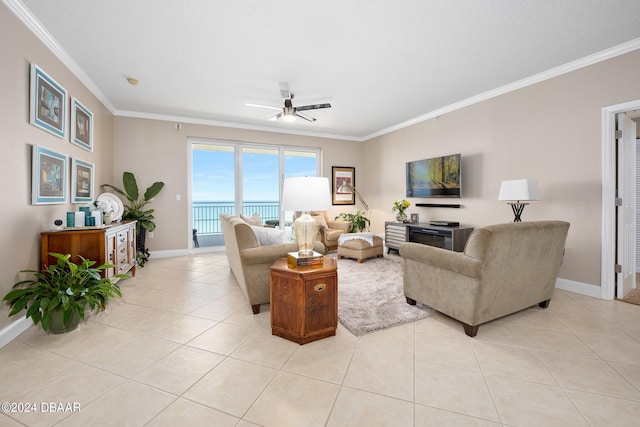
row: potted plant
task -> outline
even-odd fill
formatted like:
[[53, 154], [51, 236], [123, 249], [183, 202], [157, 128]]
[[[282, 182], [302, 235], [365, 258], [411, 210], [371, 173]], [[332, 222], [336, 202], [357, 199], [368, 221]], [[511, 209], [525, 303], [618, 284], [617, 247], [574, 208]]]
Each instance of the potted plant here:
[[352, 225], [350, 232], [352, 233], [356, 233], [368, 230], [370, 224], [370, 220], [365, 216], [365, 212], [359, 210], [354, 214], [346, 213], [342, 213], [335, 218], [335, 220], [339, 218], [351, 223]]
[[161, 191], [164, 186], [164, 182], [155, 182], [149, 187], [146, 190], [142, 196], [140, 195], [136, 179], [133, 173], [129, 172], [123, 172], [123, 184], [124, 190], [109, 184], [102, 184], [103, 188], [107, 187], [112, 189], [119, 194], [125, 196], [129, 203], [124, 205], [125, 209], [123, 215], [123, 219], [127, 219], [136, 220], [136, 234], [137, 262], [138, 266], [143, 267], [149, 256], [149, 252], [146, 246], [146, 231], [153, 232], [156, 227], [153, 214], [155, 209], [145, 209], [145, 206], [150, 203], [155, 196]]
[[4, 296], [3, 300], [8, 302], [11, 309], [9, 316], [13, 316], [25, 309], [27, 317], [31, 317], [35, 325], [41, 322], [42, 330], [53, 333], [62, 333], [75, 329], [84, 318], [87, 305], [90, 310], [103, 311], [111, 298], [122, 296], [119, 286], [113, 282], [114, 278], [125, 278], [129, 276], [122, 274], [118, 274], [108, 278], [100, 276], [102, 271], [114, 266], [108, 263], [95, 267], [95, 261], [88, 260], [80, 257], [82, 261], [79, 265], [70, 261], [71, 254], [49, 253], [58, 260], [56, 264], [48, 265], [43, 271], [25, 270], [21, 272], [32, 273], [34, 278], [20, 281], [15, 284], [13, 289]]

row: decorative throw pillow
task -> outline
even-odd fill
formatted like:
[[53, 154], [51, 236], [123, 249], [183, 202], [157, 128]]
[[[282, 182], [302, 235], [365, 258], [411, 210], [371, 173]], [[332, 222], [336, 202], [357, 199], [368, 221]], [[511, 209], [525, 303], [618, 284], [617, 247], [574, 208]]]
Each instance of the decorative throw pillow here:
[[313, 217], [314, 219], [317, 223], [320, 229], [324, 229], [325, 230], [329, 228], [325, 218], [324, 215], [314, 215]]
[[258, 226], [252, 226], [251, 227], [255, 234], [261, 246], [276, 245], [288, 243], [285, 239], [284, 231], [280, 229]]
[[250, 225], [255, 226], [262, 226], [262, 221], [260, 216], [256, 213], [255, 213], [250, 217], [248, 217], [244, 215], [240, 214], [241, 219], [242, 219]]

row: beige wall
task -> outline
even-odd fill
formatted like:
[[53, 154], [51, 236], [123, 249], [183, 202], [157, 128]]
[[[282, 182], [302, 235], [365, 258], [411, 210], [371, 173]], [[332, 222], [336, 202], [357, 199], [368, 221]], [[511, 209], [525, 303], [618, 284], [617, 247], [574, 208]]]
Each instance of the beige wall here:
[[[112, 178], [113, 151], [112, 146], [113, 116], [92, 94], [4, 5], [0, 5], [0, 78], [2, 89], [0, 100], [0, 120], [2, 127], [0, 166], [1, 198], [3, 206], [0, 211], [0, 294], [4, 297], [18, 278], [18, 271], [22, 269], [34, 269], [39, 268], [40, 232], [52, 228], [54, 219], [65, 219], [65, 212], [77, 209], [79, 205], [68, 204], [31, 206], [31, 146], [36, 144], [95, 164], [96, 183]], [[89, 152], [29, 124], [29, 68], [31, 63], [37, 64], [67, 90], [69, 96], [77, 97], [94, 115], [94, 152]], [[0, 330], [11, 322], [6, 304], [0, 306]]]
[[[426, 208], [410, 207], [409, 212], [419, 213], [421, 221], [437, 219], [455, 220], [475, 227], [513, 220], [509, 206], [497, 200], [501, 179], [538, 178], [544, 200], [525, 207], [524, 220], [559, 219], [571, 222], [565, 258], [560, 274], [562, 278], [600, 286], [602, 151], [602, 107], [640, 99], [640, 81], [636, 73], [640, 66], [640, 51], [636, 51], [445, 115], [368, 141], [363, 146], [363, 156], [368, 167], [364, 172], [366, 187], [360, 189], [373, 207], [373, 231], [383, 232], [384, 221], [393, 218], [390, 211], [393, 201], [404, 196], [404, 162], [445, 154], [462, 153], [463, 196], [459, 201], [462, 209]], [[413, 204], [421, 199], [409, 199]]]
[[[190, 150], [188, 138], [201, 138], [222, 141], [232, 141], [321, 148], [323, 161], [322, 176], [331, 177], [331, 166], [352, 166], [356, 168], [356, 183], [360, 180], [365, 166], [361, 159], [360, 152], [361, 143], [340, 140], [276, 133], [245, 130], [183, 123], [180, 130], [176, 130], [176, 122], [122, 117], [114, 117], [114, 152], [116, 160], [114, 167], [114, 182], [121, 186], [122, 171], [131, 171], [136, 175], [139, 187], [143, 190], [157, 180], [165, 182], [165, 187], [149, 207], [155, 208], [156, 226], [153, 239], [147, 239], [147, 247], [152, 251], [186, 250], [190, 246], [191, 236], [191, 227], [188, 222], [189, 206], [188, 202], [190, 174], [188, 172]], [[348, 206], [335, 207], [330, 214], [334, 216], [341, 212], [350, 212], [357, 208], [362, 208], [359, 204], [354, 207]], [[180, 195], [181, 201], [176, 201], [176, 195]]]

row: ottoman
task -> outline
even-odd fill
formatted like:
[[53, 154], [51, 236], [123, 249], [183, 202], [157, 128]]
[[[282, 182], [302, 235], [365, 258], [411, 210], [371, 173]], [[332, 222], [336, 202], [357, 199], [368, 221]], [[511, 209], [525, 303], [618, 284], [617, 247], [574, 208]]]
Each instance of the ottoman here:
[[373, 257], [383, 257], [384, 248], [382, 238], [371, 234], [359, 236], [358, 233], [342, 234], [338, 243], [338, 250], [337, 252], [338, 258], [353, 258], [359, 263], [363, 262], [367, 259]]

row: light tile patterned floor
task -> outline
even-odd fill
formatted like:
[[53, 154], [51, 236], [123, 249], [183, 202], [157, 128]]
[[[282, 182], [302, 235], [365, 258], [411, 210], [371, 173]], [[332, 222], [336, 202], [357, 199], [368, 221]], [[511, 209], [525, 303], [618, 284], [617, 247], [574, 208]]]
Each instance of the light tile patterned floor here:
[[253, 315], [230, 272], [224, 253], [202, 253], [184, 257], [151, 260], [134, 278], [121, 282], [125, 300], [115, 301], [106, 312], [92, 316], [74, 332], [62, 335], [47, 335], [33, 327], [0, 350], [0, 401], [30, 404], [31, 413], [0, 413], [0, 426], [95, 426], [99, 425], [162, 426], [195, 425], [228, 426], [444, 426], [451, 425], [496, 426], [637, 426], [640, 422], [640, 307], [613, 301], [604, 301], [557, 290], [548, 310], [533, 308], [480, 327], [477, 338], [468, 338], [459, 323], [441, 315], [357, 338], [340, 326], [337, 336], [301, 346], [270, 334], [268, 305], [257, 315]]

